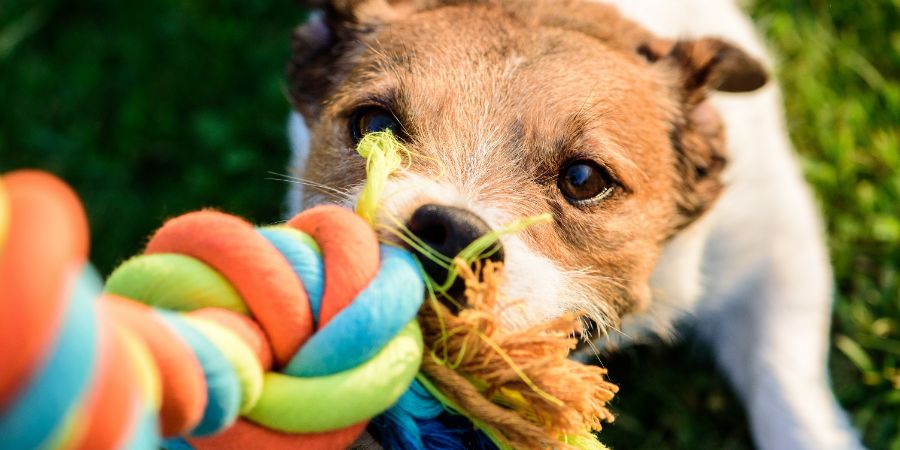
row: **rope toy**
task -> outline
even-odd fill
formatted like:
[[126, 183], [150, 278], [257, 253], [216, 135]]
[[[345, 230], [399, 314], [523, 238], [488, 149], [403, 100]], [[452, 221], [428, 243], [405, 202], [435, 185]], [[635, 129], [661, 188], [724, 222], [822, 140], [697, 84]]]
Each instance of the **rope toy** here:
[[88, 264], [87, 222], [76, 195], [61, 181], [41, 172], [19, 171], [0, 178], [0, 412], [0, 440], [5, 448], [131, 448], [216, 449], [348, 448], [367, 427], [391, 448], [603, 448], [590, 433], [612, 417], [604, 407], [617, 388], [604, 380], [605, 370], [566, 360], [579, 322], [572, 316], [520, 333], [501, 329], [496, 318], [499, 266], [472, 271], [470, 261], [456, 259], [454, 274], [465, 279], [467, 305], [455, 314], [438, 302], [434, 290], [410, 252], [379, 243], [370, 220], [384, 179], [403, 162], [390, 135], [364, 139], [359, 152], [368, 158], [369, 179], [358, 214], [332, 205], [306, 210], [282, 226], [256, 228], [237, 217], [206, 209], [169, 220], [150, 240], [143, 254], [124, 262], [103, 284]]

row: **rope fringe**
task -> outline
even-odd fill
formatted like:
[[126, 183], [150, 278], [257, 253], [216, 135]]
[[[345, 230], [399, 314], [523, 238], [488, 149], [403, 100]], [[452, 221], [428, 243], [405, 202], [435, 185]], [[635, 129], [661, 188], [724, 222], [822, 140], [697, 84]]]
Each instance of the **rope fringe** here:
[[457, 315], [434, 298], [418, 313], [426, 348], [422, 369], [436, 387], [474, 419], [479, 420], [495, 431], [514, 448], [577, 448], [568, 444], [569, 438], [582, 442], [594, 432], [601, 430], [603, 422], [612, 422], [615, 416], [605, 407], [619, 388], [605, 379], [606, 369], [569, 360], [567, 356], [577, 343], [574, 334], [580, 331], [581, 321], [571, 313], [547, 323], [520, 330], [508, 330], [500, 325], [496, 308], [501, 298], [502, 264], [487, 261], [472, 268], [466, 261], [458, 258], [453, 262], [466, 285], [465, 296], [468, 303]]

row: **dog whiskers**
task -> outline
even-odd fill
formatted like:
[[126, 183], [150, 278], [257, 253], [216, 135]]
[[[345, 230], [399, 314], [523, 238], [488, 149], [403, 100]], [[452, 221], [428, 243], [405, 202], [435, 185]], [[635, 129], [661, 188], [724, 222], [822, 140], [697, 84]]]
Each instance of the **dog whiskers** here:
[[314, 189], [323, 194], [335, 196], [344, 201], [351, 199], [352, 195], [349, 191], [339, 189], [306, 179], [291, 176], [273, 172], [268, 172], [274, 176], [265, 178], [268, 180], [284, 182], [306, 186]]

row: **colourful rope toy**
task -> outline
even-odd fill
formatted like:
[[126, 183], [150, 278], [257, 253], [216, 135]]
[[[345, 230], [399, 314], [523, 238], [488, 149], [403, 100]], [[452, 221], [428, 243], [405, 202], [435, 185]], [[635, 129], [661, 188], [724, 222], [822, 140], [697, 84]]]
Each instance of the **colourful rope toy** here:
[[[612, 417], [604, 407], [615, 391], [600, 369], [565, 360], [576, 321], [570, 317], [541, 328], [517, 333], [500, 331], [492, 317], [496, 292], [495, 268], [487, 267], [482, 280], [464, 264], [459, 264], [471, 306], [455, 315], [436, 302], [424, 302], [427, 281], [411, 253], [379, 243], [371, 224], [350, 210], [326, 205], [305, 211], [282, 226], [256, 228], [234, 216], [206, 209], [170, 220], [150, 239], [144, 254], [124, 262], [103, 284], [87, 263], [87, 222], [76, 195], [62, 182], [41, 172], [19, 171], [0, 178], [0, 418], [0, 442], [3, 448], [133, 448], [212, 449], [348, 448], [368, 426], [390, 446], [409, 448], [520, 448], [603, 448], [590, 433]], [[398, 164], [395, 153], [369, 151], [370, 199], [379, 196], [372, 172], [382, 166], [385, 178]], [[395, 144], [369, 140], [369, 150]]]

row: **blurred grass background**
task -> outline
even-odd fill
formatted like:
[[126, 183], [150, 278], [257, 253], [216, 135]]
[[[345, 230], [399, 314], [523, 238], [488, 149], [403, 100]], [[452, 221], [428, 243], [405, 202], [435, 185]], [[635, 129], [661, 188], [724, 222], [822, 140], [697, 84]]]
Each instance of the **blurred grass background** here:
[[[271, 172], [284, 173], [288, 155], [283, 129], [287, 113], [283, 67], [290, 53], [289, 32], [304, 16], [292, 0], [159, 0], [147, 2], [122, 2], [111, 0], [2, 0], [0, 10], [0, 171], [33, 166], [59, 174], [75, 187], [86, 204], [93, 232], [92, 259], [105, 274], [124, 258], [140, 250], [147, 235], [169, 216], [210, 205], [265, 223], [278, 220], [287, 184], [269, 180]], [[783, 86], [791, 134], [826, 216], [837, 285], [831, 364], [834, 389], [870, 448], [900, 450], [900, 105], [900, 0], [755, 0], [749, 9], [777, 56], [777, 74]], [[603, 431], [604, 440], [619, 449], [739, 449], [752, 447], [742, 410], [707, 356], [687, 343], [671, 348], [636, 348], [606, 363], [623, 389], [615, 405], [619, 415], [616, 424]]]

